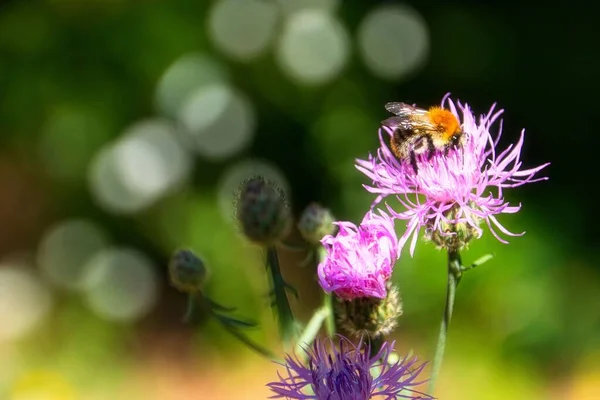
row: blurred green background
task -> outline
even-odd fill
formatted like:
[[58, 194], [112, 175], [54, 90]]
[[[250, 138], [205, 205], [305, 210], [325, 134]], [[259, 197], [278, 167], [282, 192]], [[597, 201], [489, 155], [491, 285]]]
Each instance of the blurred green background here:
[[[232, 194], [241, 180], [258, 172], [276, 181], [287, 192], [296, 216], [312, 200], [330, 207], [338, 218], [359, 222], [374, 198], [360, 186], [367, 181], [352, 164], [377, 148], [379, 122], [386, 117], [385, 101], [404, 101], [425, 106], [438, 103], [447, 91], [484, 114], [495, 101], [505, 111], [502, 147], [514, 141], [525, 127], [524, 167], [553, 162], [544, 172], [551, 180], [505, 192], [509, 199], [524, 206], [517, 215], [501, 216], [501, 222], [512, 231], [528, 233], [503, 246], [487, 232], [462, 257], [467, 263], [490, 251], [497, 255], [490, 263], [467, 274], [459, 288], [438, 395], [441, 399], [600, 399], [600, 283], [595, 165], [598, 146], [596, 101], [600, 83], [600, 51], [597, 18], [585, 3], [547, 5], [493, 1], [426, 2], [306, 0], [135, 1], [131, 0], [6, 0], [0, 8], [0, 357], [0, 399], [118, 399], [262, 399], [270, 395], [263, 385], [276, 377], [276, 366], [250, 352], [208, 318], [193, 326], [181, 323], [187, 299], [168, 285], [166, 267], [170, 254], [181, 245], [202, 254], [212, 273], [205, 291], [214, 299], [262, 322], [249, 336], [278, 350], [261, 250], [245, 243], [233, 222]], [[405, 311], [395, 336], [401, 353], [412, 349], [424, 361], [432, 358], [445, 292], [445, 258], [431, 246], [420, 242], [413, 260], [406, 253], [396, 266], [394, 278], [402, 288]], [[284, 275], [300, 291], [300, 301], [292, 300], [297, 316], [305, 322], [321, 300], [314, 267], [297, 267], [301, 254], [282, 254]]]

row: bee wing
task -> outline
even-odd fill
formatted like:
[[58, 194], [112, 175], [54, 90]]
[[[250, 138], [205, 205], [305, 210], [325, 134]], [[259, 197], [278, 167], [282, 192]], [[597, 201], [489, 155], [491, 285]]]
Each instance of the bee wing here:
[[432, 132], [436, 131], [436, 127], [432, 123], [425, 119], [415, 118], [410, 118], [410, 116], [394, 116], [386, 119], [381, 122], [381, 124], [390, 128], [393, 130], [397, 129], [404, 130], [427, 132], [427, 131]]
[[382, 125], [386, 126], [394, 130], [398, 128], [401, 130], [409, 130], [413, 129], [413, 126], [412, 121], [404, 117], [394, 116], [395, 117], [390, 117], [382, 121]]
[[407, 117], [413, 115], [426, 115], [427, 111], [405, 103], [399, 102], [390, 102], [385, 105], [386, 110], [401, 117]]

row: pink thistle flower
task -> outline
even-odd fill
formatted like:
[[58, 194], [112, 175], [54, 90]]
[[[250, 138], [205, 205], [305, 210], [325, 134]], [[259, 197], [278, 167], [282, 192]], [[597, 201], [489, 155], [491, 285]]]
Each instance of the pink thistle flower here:
[[362, 297], [374, 297], [383, 299], [387, 296], [386, 282], [390, 279], [394, 265], [399, 257], [398, 239], [394, 227], [393, 219], [381, 210], [379, 215], [370, 210], [365, 216], [359, 227], [350, 222], [335, 222], [340, 227], [336, 236], [327, 235], [320, 241], [328, 254], [318, 267], [318, 275], [320, 284], [325, 291], [329, 293], [334, 292], [339, 297], [346, 300]]
[[382, 130], [390, 137], [393, 133], [388, 127], [382, 127], [379, 132], [381, 145], [375, 157], [369, 155], [368, 160], [356, 160], [356, 167], [373, 181], [372, 186], [364, 185], [367, 190], [378, 195], [374, 205], [389, 195], [395, 195], [406, 210], [398, 213], [386, 205], [393, 217], [407, 221], [407, 229], [399, 241], [400, 250], [411, 237], [410, 254], [414, 254], [418, 234], [423, 226], [429, 238], [456, 236], [458, 231], [449, 227], [460, 225], [464, 231], [469, 231], [465, 245], [471, 237], [481, 237], [480, 221], [485, 221], [493, 235], [502, 243], [507, 243], [496, 230], [508, 236], [519, 236], [525, 233], [516, 234], [509, 231], [497, 221], [496, 214], [517, 213], [522, 205], [512, 206], [503, 198], [503, 190], [546, 179], [533, 177], [550, 163], [527, 169], [521, 169], [520, 155], [524, 138], [524, 129], [517, 143], [509, 146], [500, 153], [496, 148], [501, 135], [503, 121], [499, 121], [498, 133], [494, 139], [490, 130], [504, 110], [495, 111], [495, 103], [486, 115], [481, 115], [478, 122], [467, 104], [457, 102], [458, 108], [446, 95], [442, 101], [442, 107], [448, 102], [449, 109], [459, 120], [465, 137], [463, 145], [444, 154], [437, 151], [430, 159], [427, 154], [417, 155], [418, 172], [408, 163], [397, 159], [390, 150], [382, 135]]

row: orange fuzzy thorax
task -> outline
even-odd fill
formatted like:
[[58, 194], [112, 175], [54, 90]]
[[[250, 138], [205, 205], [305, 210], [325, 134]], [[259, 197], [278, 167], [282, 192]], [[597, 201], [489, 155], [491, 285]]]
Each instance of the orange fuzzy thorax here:
[[460, 130], [460, 124], [457, 118], [449, 110], [438, 107], [431, 107], [429, 110], [429, 117], [431, 121], [438, 129], [443, 136], [444, 140], [450, 140], [450, 138]]

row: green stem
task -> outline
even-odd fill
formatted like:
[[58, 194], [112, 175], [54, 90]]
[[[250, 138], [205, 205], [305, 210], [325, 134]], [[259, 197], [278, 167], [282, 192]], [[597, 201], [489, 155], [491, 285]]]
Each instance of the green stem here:
[[326, 312], [326, 318], [325, 323], [327, 334], [330, 338], [334, 336], [336, 330], [333, 306], [333, 295], [325, 293], [324, 296], [324, 302], [322, 307]]
[[[325, 322], [327, 335], [332, 338], [336, 331], [335, 316], [333, 305], [333, 294], [324, 293], [323, 306], [322, 306], [327, 312], [327, 316]], [[318, 250], [318, 263], [322, 262], [326, 258], [327, 254], [324, 247], [320, 246]]]
[[442, 320], [437, 343], [429, 385], [429, 389], [428, 393], [433, 396], [435, 385], [440, 371], [444, 353], [448, 329], [452, 317], [455, 298], [456, 289], [460, 281], [462, 274], [462, 264], [458, 251], [448, 251], [448, 274], [446, 300], [444, 314]]
[[324, 321], [327, 317], [330, 311], [324, 307], [321, 307], [315, 312], [298, 340], [295, 348], [296, 354], [300, 355], [305, 347], [310, 346], [313, 342], [319, 331]]
[[189, 293], [188, 296], [187, 301], [187, 305], [185, 314], [183, 318], [183, 322], [186, 323], [190, 323], [192, 319], [194, 313], [196, 309], [196, 303], [197, 297], [196, 299], [197, 294], [195, 293]]
[[369, 338], [370, 342], [370, 356], [371, 358], [376, 356], [379, 352], [384, 342], [384, 339], [382, 335], [379, 335], [373, 338]]
[[[299, 338], [295, 349], [297, 354], [302, 354], [303, 348], [312, 344], [324, 322], [328, 337], [332, 337], [335, 333], [335, 322], [333, 306], [333, 295], [331, 294], [324, 293], [323, 302], [322, 306], [315, 311], [309, 322]], [[320, 247], [318, 251], [318, 261], [320, 262], [326, 255], [324, 248]]]
[[325, 323], [326, 329], [329, 337], [332, 337], [335, 333], [335, 324], [333, 316], [332, 299], [332, 295], [325, 293], [323, 305], [318, 309], [315, 312], [298, 340], [296, 347], [296, 354], [301, 354], [303, 348], [312, 344], [316, 337], [323, 323]]

